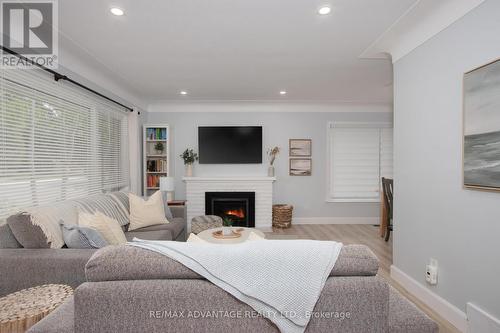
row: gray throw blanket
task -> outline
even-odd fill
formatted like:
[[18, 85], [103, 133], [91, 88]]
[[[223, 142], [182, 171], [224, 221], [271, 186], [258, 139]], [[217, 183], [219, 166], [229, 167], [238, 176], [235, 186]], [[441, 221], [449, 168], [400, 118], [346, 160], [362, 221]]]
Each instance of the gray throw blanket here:
[[176, 260], [250, 306], [259, 313], [273, 322], [284, 333], [301, 333], [305, 330], [326, 281], [337, 259], [343, 244], [331, 241], [295, 240], [272, 240], [250, 241], [239, 244], [188, 243], [169, 241], [149, 241], [136, 239], [126, 244], [157, 252]]

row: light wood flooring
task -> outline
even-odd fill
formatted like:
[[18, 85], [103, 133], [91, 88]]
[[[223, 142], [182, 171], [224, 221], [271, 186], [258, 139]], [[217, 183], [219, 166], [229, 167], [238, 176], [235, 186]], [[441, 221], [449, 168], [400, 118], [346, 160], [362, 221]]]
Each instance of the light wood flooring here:
[[301, 239], [332, 240], [341, 242], [345, 244], [362, 244], [366, 245], [373, 251], [380, 261], [379, 275], [385, 279], [402, 294], [415, 304], [430, 317], [437, 322], [440, 328], [440, 333], [454, 333], [459, 332], [456, 328], [432, 310], [406, 291], [406, 290], [390, 277], [390, 267], [392, 263], [392, 238], [386, 243], [379, 235], [379, 230], [378, 226], [366, 225], [294, 225], [288, 229], [274, 229], [272, 233], [278, 237], [281, 235], [285, 237], [288, 235]]

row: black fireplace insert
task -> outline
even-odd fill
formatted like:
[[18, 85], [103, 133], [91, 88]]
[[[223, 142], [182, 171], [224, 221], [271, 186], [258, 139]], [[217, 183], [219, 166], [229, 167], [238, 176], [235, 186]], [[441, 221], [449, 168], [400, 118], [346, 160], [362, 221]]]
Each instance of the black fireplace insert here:
[[214, 215], [219, 216], [222, 218], [228, 218], [232, 220], [233, 226], [250, 227], [255, 227], [255, 192], [205, 192], [205, 215]]

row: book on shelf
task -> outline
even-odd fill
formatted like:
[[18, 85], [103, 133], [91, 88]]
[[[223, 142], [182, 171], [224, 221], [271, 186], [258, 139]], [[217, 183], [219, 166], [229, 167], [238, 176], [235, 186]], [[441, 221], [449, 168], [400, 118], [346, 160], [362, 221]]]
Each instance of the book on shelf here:
[[167, 168], [167, 164], [166, 160], [159, 159], [156, 159], [152, 160], [148, 160], [147, 163], [147, 171], [152, 172], [166, 172]]
[[147, 182], [146, 186], [149, 188], [159, 188], [160, 180], [161, 175], [147, 175]]
[[166, 140], [167, 138], [167, 129], [165, 128], [147, 128], [147, 140]]

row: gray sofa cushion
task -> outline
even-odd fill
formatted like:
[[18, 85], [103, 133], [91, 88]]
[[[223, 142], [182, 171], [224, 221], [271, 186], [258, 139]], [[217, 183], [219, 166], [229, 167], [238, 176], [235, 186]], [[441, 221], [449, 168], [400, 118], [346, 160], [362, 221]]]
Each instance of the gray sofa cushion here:
[[122, 245], [114, 247], [109, 247], [98, 250], [89, 260], [86, 265], [85, 270], [87, 281], [135, 280], [156, 279], [203, 279], [201, 276], [187, 268], [183, 265], [176, 261], [154, 252], [131, 246]]
[[378, 259], [371, 250], [371, 249], [364, 245], [356, 245], [347, 245], [343, 246], [340, 254], [334, 268], [335, 276], [369, 276], [376, 275], [378, 271], [379, 265]]
[[74, 333], [74, 296], [70, 296], [64, 303], [59, 306], [42, 320], [30, 328], [26, 333]]
[[135, 231], [131, 231], [125, 232], [125, 235], [128, 241], [132, 241], [134, 237], [147, 240], [172, 240], [172, 235], [170, 231], [168, 230], [145, 231], [143, 231], [133, 230]]
[[[107, 247], [99, 250], [91, 257], [86, 266], [86, 276], [88, 281], [134, 280], [161, 279], [202, 279], [204, 278], [187, 268], [178, 262], [160, 254], [148, 250], [130, 246], [122, 245], [113, 247]], [[338, 259], [329, 276], [366, 276], [375, 275], [378, 269], [378, 260], [366, 246], [362, 245], [346, 245], [342, 249]]]
[[170, 231], [172, 235], [172, 239], [176, 239], [181, 233], [185, 227], [185, 223], [183, 219], [181, 218], [172, 218], [169, 223], [154, 225], [134, 230], [135, 231], [141, 231], [139, 232], [147, 231], [151, 231], [166, 230]]
[[25, 248], [50, 248], [50, 244], [47, 239], [47, 238], [40, 227], [32, 224], [30, 215], [26, 213], [20, 213], [11, 216], [7, 218], [7, 223], [15, 237], [18, 242]]
[[3, 248], [5, 249], [10, 248], [22, 248], [22, 246], [17, 240], [11, 230], [9, 226], [5, 223], [0, 225], [0, 249]]
[[[390, 287], [388, 321], [389, 326], [388, 333], [435, 333], [439, 332], [439, 328], [437, 324], [400, 294], [394, 288]], [[50, 333], [54, 332], [63, 333], [74, 333], [74, 297], [70, 296], [65, 302], [40, 322], [35, 325], [26, 332], [28, 333]], [[255, 331], [262, 328], [258, 325], [264, 324], [253, 321], [248, 325], [254, 325], [251, 330]], [[318, 323], [313, 321], [311, 325], [306, 332], [313, 329], [314, 325], [318, 330], [324, 327], [318, 327]], [[217, 290], [216, 287], [207, 282], [204, 286], [209, 289]], [[240, 304], [236, 304], [230, 309], [241, 306]], [[209, 291], [204, 289], [204, 295]], [[331, 331], [331, 327], [326, 327], [326, 329]], [[146, 305], [151, 308], [151, 303]], [[198, 302], [195, 308], [199, 308]], [[327, 322], [324, 325], [332, 324]], [[177, 332], [180, 328], [176, 327]], [[317, 308], [322, 308], [318, 305]]]
[[[169, 332], [184, 333], [193, 332], [216, 333], [279, 333], [278, 328], [262, 316], [256, 316], [252, 308], [207, 280], [178, 280], [114, 281], [84, 283], [75, 292], [75, 333], [128, 332]], [[389, 291], [387, 282], [378, 277], [337, 277], [328, 279], [314, 308], [314, 313], [304, 333], [345, 332], [389, 333], [388, 320], [389, 305], [388, 296]], [[336, 319], [334, 315], [342, 315], [348, 312], [350, 316], [343, 319]], [[168, 315], [169, 311], [185, 315], [177, 318]], [[206, 316], [188, 315], [196, 311], [202, 314], [213, 314]]]
[[40, 285], [53, 283], [58, 284], [67, 284], [74, 288], [85, 281], [85, 275], [84, 268], [88, 260], [96, 250], [92, 249], [0, 249], [0, 297], [7, 294], [23, 289]]
[[109, 245], [108, 243], [101, 235], [97, 230], [91, 228], [75, 225], [65, 225], [61, 223], [62, 232], [64, 241], [68, 248], [79, 249], [98, 249]]

